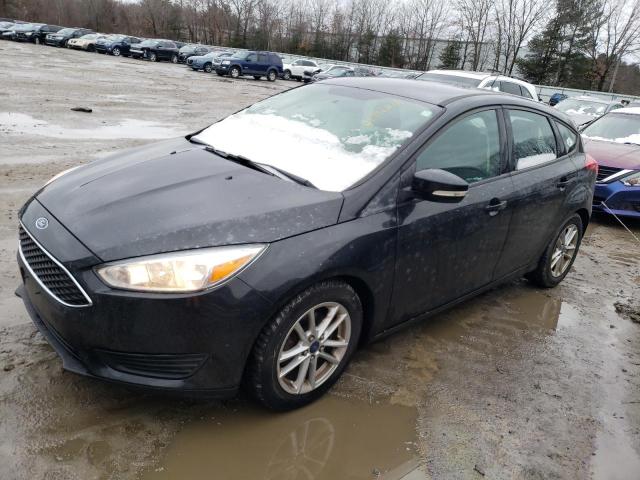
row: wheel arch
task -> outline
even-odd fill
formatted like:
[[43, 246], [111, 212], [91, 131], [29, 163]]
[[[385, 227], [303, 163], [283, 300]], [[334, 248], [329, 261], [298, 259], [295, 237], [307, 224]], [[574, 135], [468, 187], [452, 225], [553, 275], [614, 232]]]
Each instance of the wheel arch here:
[[587, 209], [585, 208], [581, 208], [576, 211], [576, 213], [580, 216], [582, 223], [582, 233], [583, 235], [586, 230], [590, 220], [590, 215]]

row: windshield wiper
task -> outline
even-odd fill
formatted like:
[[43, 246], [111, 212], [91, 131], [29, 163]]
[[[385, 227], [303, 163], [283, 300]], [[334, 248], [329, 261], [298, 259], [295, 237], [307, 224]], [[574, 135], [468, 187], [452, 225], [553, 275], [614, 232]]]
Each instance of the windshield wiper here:
[[624, 144], [631, 145], [633, 145], [640, 146], [640, 143], [636, 142], [624, 142]]
[[[272, 176], [297, 183], [312, 188], [316, 188], [312, 183], [305, 179], [273, 166], [256, 162], [244, 156], [230, 153], [216, 148], [210, 145], [206, 145], [205, 150], [244, 166]], [[197, 140], [191, 140], [195, 143], [203, 143]]]

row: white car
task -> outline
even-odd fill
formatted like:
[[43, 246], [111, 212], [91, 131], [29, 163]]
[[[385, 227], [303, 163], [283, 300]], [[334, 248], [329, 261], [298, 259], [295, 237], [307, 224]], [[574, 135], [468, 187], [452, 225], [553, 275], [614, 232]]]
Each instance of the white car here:
[[459, 70], [431, 70], [417, 77], [416, 80], [433, 81], [454, 84], [458, 86], [481, 88], [512, 94], [531, 99], [535, 101], [539, 101], [539, 97], [534, 85], [519, 79], [506, 76], [489, 73]]
[[311, 60], [299, 59], [292, 62], [283, 65], [283, 79], [288, 80], [293, 78], [299, 81], [303, 79], [305, 70], [315, 70], [319, 68], [318, 64]]

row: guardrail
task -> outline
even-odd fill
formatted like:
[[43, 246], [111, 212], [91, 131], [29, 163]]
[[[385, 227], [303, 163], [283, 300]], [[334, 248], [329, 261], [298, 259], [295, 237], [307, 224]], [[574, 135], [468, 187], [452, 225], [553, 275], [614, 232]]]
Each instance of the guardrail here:
[[555, 93], [560, 93], [568, 95], [569, 97], [573, 97], [581, 95], [586, 95], [603, 99], [604, 100], [614, 101], [619, 100], [636, 100], [640, 101], [640, 97], [636, 96], [613, 93], [594, 91], [575, 89], [570, 88], [536, 85], [537, 90], [539, 95], [544, 101], [548, 102], [549, 98]]

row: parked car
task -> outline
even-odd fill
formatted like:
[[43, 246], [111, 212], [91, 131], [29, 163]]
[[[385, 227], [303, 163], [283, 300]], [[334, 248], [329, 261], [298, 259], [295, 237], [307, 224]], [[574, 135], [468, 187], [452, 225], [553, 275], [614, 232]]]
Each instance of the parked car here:
[[549, 100], [549, 104], [550, 106], [554, 106], [558, 104], [560, 102], [568, 98], [568, 95], [560, 93], [555, 93], [553, 94], [552, 94]]
[[319, 65], [315, 61], [303, 59], [298, 59], [292, 62], [283, 64], [283, 73], [282, 78], [286, 80], [293, 79], [300, 81], [303, 79], [305, 70], [309, 70], [318, 69]]
[[273, 52], [255, 51], [248, 52], [238, 52], [227, 59], [223, 59], [216, 69], [217, 75], [228, 75], [234, 78], [238, 78], [244, 75], [251, 75], [257, 80], [265, 76], [270, 81], [275, 81], [283, 72], [282, 59]]
[[192, 56], [187, 59], [187, 65], [194, 70], [202, 70], [205, 72], [210, 73], [220, 65], [223, 60], [232, 57], [233, 53], [227, 52], [213, 51], [201, 56]]
[[7, 31], [9, 31], [14, 27], [15, 23], [10, 21], [0, 21], [0, 38], [2, 38], [3, 33]]
[[582, 133], [586, 151], [599, 163], [599, 168], [593, 203], [594, 210], [621, 216], [640, 218], [640, 107], [634, 107], [615, 110], [600, 117], [587, 126]]
[[60, 26], [43, 24], [35, 26], [32, 30], [24, 31], [16, 31], [15, 40], [18, 41], [22, 41], [31, 42], [36, 44], [40, 44], [45, 42], [46, 36], [51, 33], [55, 33], [62, 29]]
[[25, 24], [15, 24], [11, 27], [2, 32], [2, 37], [6, 40], [16, 40], [20, 41], [21, 39], [17, 38], [17, 34], [24, 32], [32, 32], [36, 28], [43, 24], [23, 23]]
[[579, 127], [589, 123], [603, 115], [613, 110], [625, 107], [620, 101], [615, 101], [607, 100], [596, 97], [583, 95], [569, 98], [559, 103], [554, 107], [568, 115]]
[[193, 56], [201, 56], [211, 52], [211, 48], [201, 45], [188, 44], [184, 46], [179, 49], [179, 54], [178, 59], [179, 63], [186, 63], [187, 59]]
[[471, 88], [479, 88], [493, 90], [524, 97], [538, 102], [539, 98], [535, 86], [527, 82], [511, 77], [489, 73], [459, 70], [431, 70], [420, 75], [415, 79], [423, 81], [433, 81]]
[[344, 66], [335, 66], [328, 70], [320, 72], [316, 74], [311, 77], [311, 81], [314, 82], [323, 80], [331, 78], [350, 77], [355, 77], [356, 74], [353, 68]]
[[45, 44], [58, 47], [66, 47], [69, 40], [81, 37], [87, 34], [94, 33], [92, 30], [84, 28], [64, 28], [54, 33], [46, 34]]
[[590, 215], [597, 164], [584, 154], [579, 134], [567, 116], [543, 104], [499, 93], [410, 80], [374, 78], [335, 78], [273, 96], [191, 135], [139, 147], [58, 174], [19, 210], [19, 261], [22, 283], [17, 292], [40, 331], [62, 357], [64, 368], [86, 375], [139, 386], [231, 396], [244, 384], [263, 405], [279, 410], [303, 406], [323, 395], [342, 373], [358, 346], [524, 274], [536, 285], [555, 287], [569, 273]]
[[88, 51], [89, 52], [94, 52], [98, 40], [105, 39], [106, 35], [95, 33], [90, 33], [78, 38], [74, 38], [70, 39], [67, 43], [67, 47], [69, 48]]
[[178, 63], [179, 50], [174, 41], [154, 39], [145, 40], [136, 45], [132, 45], [129, 51], [130, 55], [134, 58], [144, 58], [154, 62], [164, 60], [170, 61], [173, 63]]
[[333, 68], [338, 67], [338, 65], [334, 64], [320, 64], [315, 68], [305, 69], [303, 73], [303, 81], [306, 83], [310, 82], [313, 76], [317, 74], [322, 72], [326, 72]]
[[98, 39], [95, 44], [95, 50], [99, 53], [110, 54], [116, 56], [123, 56], [127, 57], [130, 56], [130, 48], [139, 44], [142, 40], [136, 37], [129, 36], [118, 34], [110, 35], [104, 38]]

